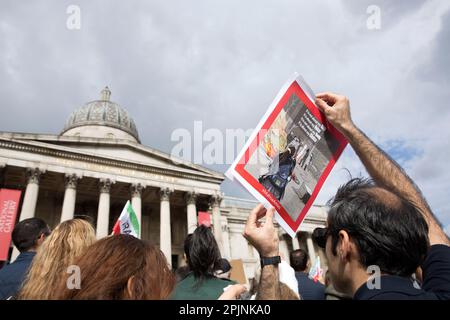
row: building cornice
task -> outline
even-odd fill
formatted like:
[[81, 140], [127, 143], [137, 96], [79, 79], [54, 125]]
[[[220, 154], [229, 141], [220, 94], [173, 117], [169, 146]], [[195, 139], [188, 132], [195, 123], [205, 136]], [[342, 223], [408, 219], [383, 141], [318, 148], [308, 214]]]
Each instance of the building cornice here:
[[166, 161], [174, 161], [185, 169], [192, 170], [197, 170], [201, 173], [218, 179], [225, 180], [223, 173], [192, 163], [188, 161], [171, 156], [171, 155], [156, 149], [134, 142], [124, 139], [115, 139], [91, 137], [84, 137], [66, 136], [50, 134], [40, 134], [17, 132], [0, 132], [0, 139], [6, 139], [12, 141], [19, 141], [24, 142], [26, 141], [40, 143], [50, 142], [51, 143], [86, 144], [96, 146], [119, 146], [127, 148], [131, 150], [138, 151], [159, 159]]
[[197, 175], [192, 173], [184, 173], [166, 168], [164, 169], [154, 166], [141, 164], [137, 164], [115, 159], [106, 158], [101, 156], [95, 156], [83, 154], [76, 152], [57, 150], [42, 146], [38, 146], [30, 145], [29, 143], [12, 139], [7, 139], [0, 137], [0, 147], [7, 149], [27, 152], [50, 156], [91, 163], [103, 165], [107, 165], [121, 168], [147, 172], [157, 174], [167, 175], [178, 178], [184, 178], [198, 181], [202, 181], [219, 184], [223, 181], [223, 179], [210, 176], [205, 176], [201, 174]]

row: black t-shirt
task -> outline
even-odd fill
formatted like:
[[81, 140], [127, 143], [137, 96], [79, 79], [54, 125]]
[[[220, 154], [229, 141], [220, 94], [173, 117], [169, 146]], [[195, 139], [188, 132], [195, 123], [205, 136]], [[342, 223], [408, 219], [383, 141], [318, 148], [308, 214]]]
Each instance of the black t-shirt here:
[[423, 280], [422, 289], [427, 292], [431, 292], [435, 294], [439, 300], [450, 300], [450, 247], [445, 245], [432, 245], [422, 266], [422, 274]]
[[366, 283], [361, 286], [356, 292], [354, 296], [354, 300], [441, 300], [450, 299], [450, 246], [440, 245], [432, 245], [429, 250], [426, 258], [422, 266], [422, 271], [423, 283], [421, 289], [414, 286], [412, 279], [390, 275], [384, 275], [380, 277], [380, 284], [379, 289], [369, 289]]

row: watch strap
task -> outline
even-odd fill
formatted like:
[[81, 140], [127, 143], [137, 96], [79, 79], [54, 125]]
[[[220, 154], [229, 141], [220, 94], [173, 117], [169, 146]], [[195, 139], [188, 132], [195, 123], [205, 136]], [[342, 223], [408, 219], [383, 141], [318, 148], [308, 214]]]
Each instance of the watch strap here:
[[263, 267], [267, 265], [276, 265], [280, 263], [281, 263], [281, 257], [279, 256], [276, 256], [272, 257], [261, 257], [260, 262], [261, 260], [261, 267]]

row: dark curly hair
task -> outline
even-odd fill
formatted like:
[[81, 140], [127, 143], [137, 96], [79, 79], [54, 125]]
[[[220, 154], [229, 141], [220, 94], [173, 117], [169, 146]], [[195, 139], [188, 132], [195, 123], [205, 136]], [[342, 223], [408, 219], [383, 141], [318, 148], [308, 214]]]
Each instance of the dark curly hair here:
[[414, 204], [398, 195], [379, 187], [371, 179], [354, 178], [339, 188], [335, 196], [327, 203], [331, 208], [328, 215], [328, 231], [332, 238], [332, 253], [336, 256], [336, 249], [339, 239], [339, 230], [345, 230], [358, 247], [360, 263], [365, 267], [372, 265], [378, 265], [381, 271], [390, 275], [410, 276], [424, 260], [429, 246], [428, 233], [428, 226], [420, 210]]

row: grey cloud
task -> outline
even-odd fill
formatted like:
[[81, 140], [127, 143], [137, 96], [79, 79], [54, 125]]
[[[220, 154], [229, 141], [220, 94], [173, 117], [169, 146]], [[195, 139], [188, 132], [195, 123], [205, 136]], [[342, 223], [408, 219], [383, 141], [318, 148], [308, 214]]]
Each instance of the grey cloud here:
[[441, 29], [434, 42], [430, 44], [431, 54], [428, 63], [417, 68], [417, 76], [429, 82], [435, 82], [446, 85], [447, 90], [450, 90], [450, 72], [449, 74], [450, 66], [450, 41], [449, 43], [450, 35], [450, 12], [449, 12], [443, 16], [441, 20]]
[[351, 13], [355, 15], [359, 15], [365, 19], [367, 19], [367, 15], [366, 11], [369, 6], [374, 5], [378, 6], [381, 12], [382, 28], [389, 28], [395, 25], [402, 20], [402, 18], [415, 11], [423, 5], [427, 0], [409, 0], [407, 1], [395, 0], [343, 0], [341, 2]]

